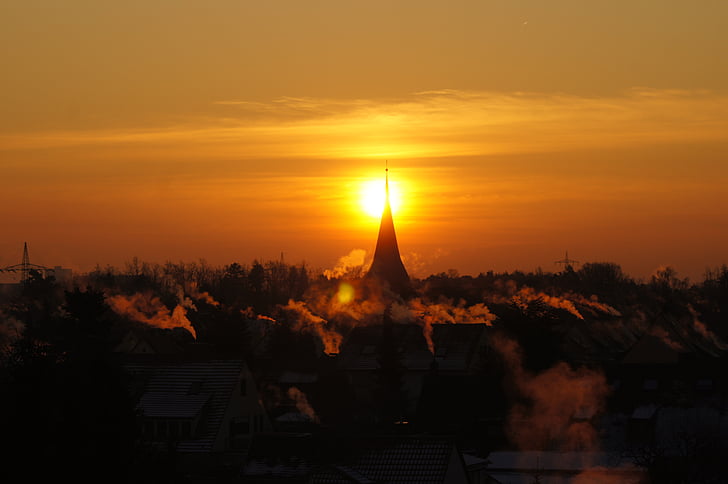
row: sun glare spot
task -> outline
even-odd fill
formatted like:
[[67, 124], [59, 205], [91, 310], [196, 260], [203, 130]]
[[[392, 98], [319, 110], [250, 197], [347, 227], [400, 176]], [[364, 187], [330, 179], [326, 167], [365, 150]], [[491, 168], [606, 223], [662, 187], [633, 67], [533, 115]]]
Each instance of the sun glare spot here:
[[[384, 207], [386, 195], [385, 185], [382, 180], [371, 180], [363, 183], [361, 190], [361, 204], [362, 208], [367, 215], [377, 218], [381, 217]], [[400, 191], [397, 183], [389, 181], [390, 201], [390, 205], [393, 213], [396, 213], [400, 205]]]

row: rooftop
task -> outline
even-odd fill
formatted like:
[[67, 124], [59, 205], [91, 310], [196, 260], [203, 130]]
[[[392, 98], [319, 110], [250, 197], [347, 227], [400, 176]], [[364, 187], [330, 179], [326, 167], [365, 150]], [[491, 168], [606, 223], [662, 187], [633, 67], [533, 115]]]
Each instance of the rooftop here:
[[156, 361], [128, 363], [124, 366], [134, 379], [143, 380], [144, 386], [138, 405], [144, 416], [154, 418], [193, 418], [199, 415], [202, 419], [199, 424], [197, 433], [191, 439], [179, 442], [177, 450], [183, 452], [210, 452], [213, 448], [232, 394], [238, 384], [243, 364], [240, 360], [213, 360], [190, 362], [160, 362]]

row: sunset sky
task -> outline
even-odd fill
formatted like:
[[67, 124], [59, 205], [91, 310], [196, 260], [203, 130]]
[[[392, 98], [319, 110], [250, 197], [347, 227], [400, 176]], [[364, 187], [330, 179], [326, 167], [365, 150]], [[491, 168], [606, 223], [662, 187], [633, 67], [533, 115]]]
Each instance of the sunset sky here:
[[565, 251], [580, 262], [616, 261], [632, 276], [646, 278], [660, 266], [671, 265], [682, 275], [700, 281], [706, 268], [728, 263], [728, 1], [614, 0], [607, 2], [544, 0], [381, 1], [333, 0], [210, 1], [172, 0], [4, 0], [0, 5], [1, 70], [0, 83], [0, 267], [21, 262], [23, 241], [29, 243], [31, 262], [90, 271], [96, 264], [121, 266], [134, 257], [153, 262], [205, 259], [212, 264], [279, 258], [325, 270], [356, 248], [373, 253], [379, 221], [361, 205], [363, 185], [383, 178], [386, 159], [401, 202], [394, 215], [401, 251], [410, 274], [421, 277], [453, 268], [464, 274], [509, 270], [555, 270]]

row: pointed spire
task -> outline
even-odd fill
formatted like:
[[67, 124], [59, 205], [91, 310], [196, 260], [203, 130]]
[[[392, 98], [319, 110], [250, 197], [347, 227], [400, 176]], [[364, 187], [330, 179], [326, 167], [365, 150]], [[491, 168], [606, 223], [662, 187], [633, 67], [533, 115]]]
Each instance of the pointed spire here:
[[407, 295], [411, 290], [409, 277], [401, 259], [395, 232], [389, 197], [388, 174], [388, 162], [385, 171], [385, 202], [380, 224], [378, 238], [373, 261], [367, 276], [375, 278], [388, 285], [392, 291], [403, 296]]

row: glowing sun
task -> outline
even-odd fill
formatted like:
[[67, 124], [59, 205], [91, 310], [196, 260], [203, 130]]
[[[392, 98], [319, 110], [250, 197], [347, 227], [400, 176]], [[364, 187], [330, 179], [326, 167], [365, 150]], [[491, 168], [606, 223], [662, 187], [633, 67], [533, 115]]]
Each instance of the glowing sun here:
[[[380, 179], [363, 182], [361, 189], [361, 196], [360, 200], [362, 208], [366, 214], [377, 218], [381, 217], [383, 211], [386, 196], [385, 183]], [[397, 183], [390, 181], [389, 186], [390, 204], [392, 212], [396, 213], [400, 205], [400, 192]]]

